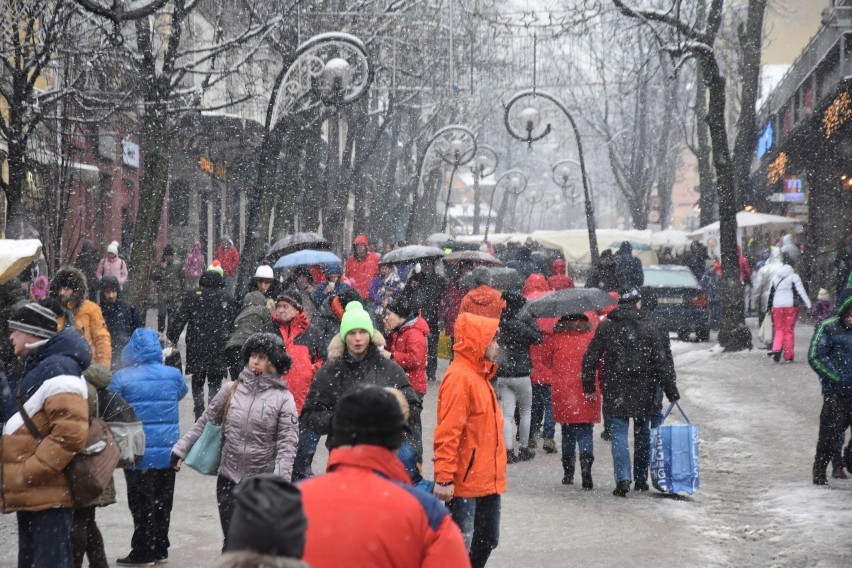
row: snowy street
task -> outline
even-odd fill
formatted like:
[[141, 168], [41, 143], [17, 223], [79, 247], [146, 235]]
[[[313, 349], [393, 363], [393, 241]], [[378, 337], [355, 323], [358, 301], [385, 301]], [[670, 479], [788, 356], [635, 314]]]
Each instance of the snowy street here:
[[[496, 567], [623, 566], [852, 566], [852, 546], [848, 538], [852, 514], [852, 481], [829, 479], [829, 488], [812, 486], [810, 479], [821, 399], [818, 382], [805, 360], [811, 326], [798, 326], [795, 364], [775, 364], [760, 350], [728, 355], [708, 352], [713, 343], [673, 343], [682, 405], [692, 421], [701, 427], [701, 491], [689, 498], [668, 498], [653, 490], [619, 499], [610, 495], [614, 485], [609, 444], [599, 439], [600, 426], [595, 428], [594, 491], [588, 492], [579, 488], [579, 471], [574, 486], [562, 486], [559, 455], [546, 455], [539, 449], [534, 461], [509, 465], [509, 488], [503, 502], [501, 540], [488, 565]], [[211, 566], [217, 556], [221, 536], [215, 502], [215, 480], [186, 469], [178, 474], [171, 528], [170, 566]], [[128, 551], [132, 526], [122, 474], [115, 475], [119, 502], [96, 513], [111, 562]], [[0, 517], [0, 566], [14, 566], [16, 552], [14, 516]], [[436, 386], [430, 385], [424, 416], [425, 447], [430, 447], [434, 424]], [[191, 425], [191, 401], [189, 396], [182, 403], [182, 431]], [[313, 470], [322, 471], [325, 456], [318, 455]]]

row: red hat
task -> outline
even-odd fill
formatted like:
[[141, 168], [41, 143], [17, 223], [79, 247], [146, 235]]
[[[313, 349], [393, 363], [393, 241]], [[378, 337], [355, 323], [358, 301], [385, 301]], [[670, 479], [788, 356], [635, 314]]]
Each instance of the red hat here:
[[366, 235], [362, 234], [358, 234], [353, 241], [354, 246], [355, 245], [369, 245], [369, 241]]

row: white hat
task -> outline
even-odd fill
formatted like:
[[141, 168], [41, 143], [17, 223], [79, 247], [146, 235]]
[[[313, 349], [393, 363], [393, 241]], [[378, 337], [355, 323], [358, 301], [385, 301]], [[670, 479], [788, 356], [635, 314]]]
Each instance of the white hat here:
[[256, 279], [262, 279], [273, 280], [274, 278], [273, 270], [270, 266], [266, 265], [261, 265], [257, 267], [254, 277]]
[[818, 294], [818, 300], [825, 301], [830, 301], [830, 297], [829, 293], [826, 289], [822, 288], [820, 288]]
[[118, 255], [119, 249], [119, 245], [117, 241], [113, 241], [108, 245], [107, 249], [107, 253], [111, 253], [117, 255]]

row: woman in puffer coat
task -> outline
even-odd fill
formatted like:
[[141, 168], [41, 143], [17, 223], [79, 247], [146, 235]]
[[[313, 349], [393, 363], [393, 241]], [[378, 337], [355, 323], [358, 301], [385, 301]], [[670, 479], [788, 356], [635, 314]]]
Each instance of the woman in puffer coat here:
[[261, 474], [276, 474], [290, 482], [299, 437], [298, 418], [294, 399], [282, 377], [290, 369], [291, 359], [285, 352], [282, 339], [270, 333], [257, 333], [248, 338], [242, 349], [244, 368], [238, 379], [224, 384], [191, 430], [180, 439], [172, 450], [173, 469], [179, 471], [185, 457], [204, 429], [205, 425], [215, 417], [223, 404], [227, 404], [224, 416], [223, 438], [216, 490], [220, 521], [224, 535], [223, 550], [227, 547], [228, 531], [234, 502], [232, 493], [235, 486], [244, 478]]

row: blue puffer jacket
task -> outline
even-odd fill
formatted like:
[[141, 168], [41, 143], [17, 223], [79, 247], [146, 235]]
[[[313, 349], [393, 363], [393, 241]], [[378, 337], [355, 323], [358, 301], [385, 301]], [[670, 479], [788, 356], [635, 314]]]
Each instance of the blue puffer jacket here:
[[824, 396], [852, 396], [852, 326], [846, 326], [842, 321], [843, 314], [852, 308], [852, 288], [846, 287], [838, 296], [836, 315], [826, 320], [817, 328], [811, 341], [808, 356], [809, 363], [819, 376]]
[[142, 422], [146, 440], [145, 454], [140, 464], [135, 469], [168, 469], [172, 446], [179, 440], [179, 401], [188, 393], [188, 387], [180, 371], [176, 368], [163, 365], [161, 348], [155, 332], [147, 327], [135, 330], [122, 354], [123, 368], [114, 374], [108, 388], [122, 396], [132, 407]]

